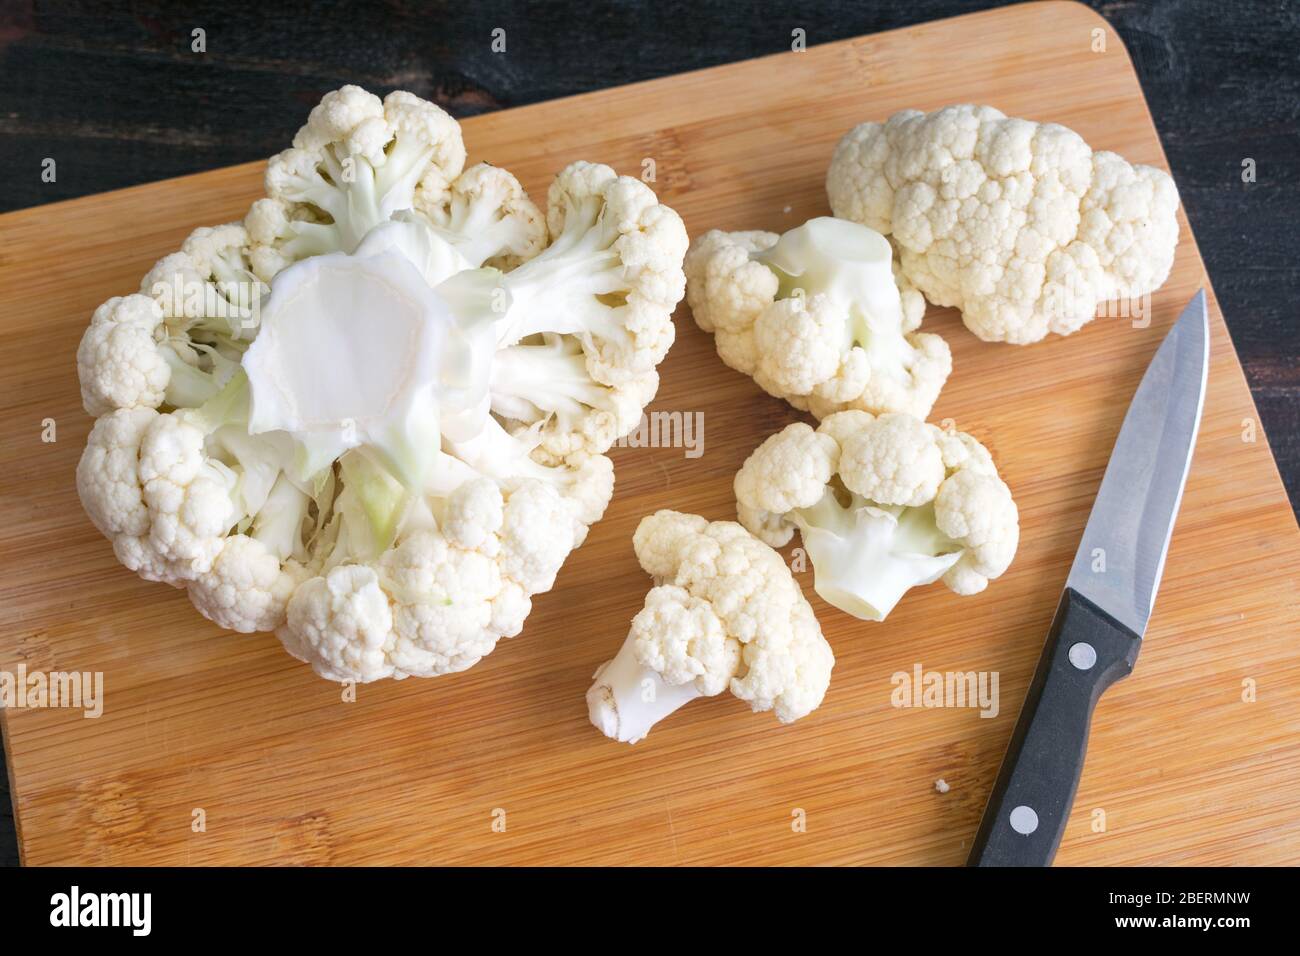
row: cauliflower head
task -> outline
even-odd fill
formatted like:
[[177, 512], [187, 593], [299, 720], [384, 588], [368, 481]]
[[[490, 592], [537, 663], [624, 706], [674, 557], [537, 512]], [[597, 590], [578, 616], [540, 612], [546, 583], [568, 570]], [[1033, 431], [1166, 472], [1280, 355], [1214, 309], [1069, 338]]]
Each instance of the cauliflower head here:
[[765, 391], [819, 417], [854, 408], [877, 413], [900, 411], [927, 416], [952, 369], [950, 349], [940, 336], [917, 331], [926, 308], [922, 296], [895, 271], [890, 243], [873, 229], [844, 220], [820, 217], [784, 233], [711, 231], [695, 240], [686, 256], [687, 296], [698, 325], [714, 335], [719, 356], [731, 367], [751, 376]]
[[380, 98], [352, 85], [325, 95], [287, 150], [268, 162], [265, 197], [254, 202], [243, 222], [199, 229], [146, 275], [137, 293], [108, 300], [92, 316], [77, 355], [84, 406], [96, 420], [78, 467], [77, 486], [86, 511], [124, 565], [146, 578], [185, 588], [199, 612], [230, 631], [275, 631], [288, 652], [336, 682], [427, 676], [464, 670], [522, 628], [533, 596], [551, 589], [564, 561], [604, 512], [614, 488], [608, 447], [633, 428], [658, 387], [656, 367], [673, 341], [671, 314], [684, 292], [685, 231], [680, 218], [640, 182], [593, 163], [574, 163], [555, 178], [544, 214], [507, 171], [481, 163], [466, 169], [460, 126], [438, 107], [403, 91]]
[[1170, 272], [1178, 237], [1178, 194], [1172, 178], [1159, 168], [1131, 164], [1113, 152], [1093, 151], [1081, 137], [1064, 126], [1007, 117], [993, 107], [955, 104], [930, 113], [905, 109], [884, 122], [865, 122], [847, 133], [836, 147], [827, 178], [827, 192], [835, 215], [866, 225], [892, 238], [903, 274], [934, 304], [959, 308], [966, 326], [982, 340], [1027, 344], [1053, 333], [1068, 335], [1093, 319], [1100, 302], [1144, 295], [1160, 287]]
[[909, 588], [942, 579], [952, 591], [964, 595], [978, 593], [1010, 566], [1019, 538], [1018, 510], [987, 449], [967, 433], [944, 430], [901, 412], [875, 416], [855, 409], [826, 417], [815, 430], [806, 423], [794, 423], [765, 440], [748, 458], [733, 481], [740, 523], [774, 548], [788, 543], [797, 529], [814, 567], [816, 592], [830, 604], [864, 620], [883, 621]]
[[791, 723], [818, 708], [828, 687], [835, 658], [810, 607], [781, 556], [734, 522], [709, 522], [700, 516], [661, 511], [640, 521], [633, 541], [638, 560], [655, 581], [618, 654], [598, 669], [587, 699], [591, 722], [608, 737], [632, 744], [644, 738], [653, 725], [693, 699], [729, 691], [757, 712], [772, 710], [781, 723]]

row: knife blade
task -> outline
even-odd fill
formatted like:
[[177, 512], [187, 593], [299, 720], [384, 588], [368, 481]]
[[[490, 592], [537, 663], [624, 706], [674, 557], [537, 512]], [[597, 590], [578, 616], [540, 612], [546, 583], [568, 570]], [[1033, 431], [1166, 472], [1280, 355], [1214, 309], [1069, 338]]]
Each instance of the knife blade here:
[[1102, 693], [1134, 667], [1157, 593], [1202, 414], [1208, 370], [1209, 334], [1206, 297], [1203, 289], [1195, 295], [1155, 353], [1127, 411], [1066, 582], [1045, 645], [967, 861], [972, 866], [1049, 866], [1062, 838], [1082, 770], [1092, 712]]

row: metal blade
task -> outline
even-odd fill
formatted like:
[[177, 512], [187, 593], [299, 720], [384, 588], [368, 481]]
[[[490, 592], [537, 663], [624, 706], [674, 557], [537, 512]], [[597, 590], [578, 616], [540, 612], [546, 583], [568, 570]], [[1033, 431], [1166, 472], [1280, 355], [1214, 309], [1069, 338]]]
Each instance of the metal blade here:
[[1085, 596], [1138, 636], [1143, 636], [1159, 585], [1201, 418], [1208, 370], [1209, 334], [1205, 292], [1201, 290], [1190, 302], [1157, 351], [1140, 384], [1125, 417], [1065, 586]]

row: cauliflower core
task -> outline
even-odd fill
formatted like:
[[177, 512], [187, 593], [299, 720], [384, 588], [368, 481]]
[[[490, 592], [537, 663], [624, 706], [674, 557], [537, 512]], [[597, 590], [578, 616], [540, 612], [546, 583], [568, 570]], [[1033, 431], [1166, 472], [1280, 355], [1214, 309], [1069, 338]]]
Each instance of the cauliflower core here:
[[957, 594], [975, 594], [1009, 567], [1019, 540], [1018, 511], [986, 448], [966, 433], [946, 432], [906, 414], [892, 413], [876, 417], [861, 411], [847, 411], [826, 417], [816, 430], [803, 423], [792, 424], [763, 442], [748, 458], [734, 480], [740, 522], [774, 548], [788, 543], [797, 528], [814, 567], [816, 592], [829, 603], [863, 620], [883, 621], [909, 588], [941, 579]]
[[644, 738], [653, 725], [693, 699], [729, 691], [758, 711], [773, 710], [782, 724], [796, 721], [821, 705], [835, 660], [811, 609], [780, 555], [733, 522], [709, 522], [698, 516], [662, 510], [640, 522], [633, 541], [638, 560], [655, 581], [618, 654], [595, 672], [595, 682], [587, 693], [590, 721], [608, 737], [632, 744]]
[[983, 340], [1027, 344], [1053, 333], [1069, 335], [1093, 318], [1100, 302], [1144, 295], [1162, 286], [1172, 266], [1178, 236], [1176, 187], [1168, 174], [1151, 166], [1133, 165], [1112, 152], [1094, 152], [1076, 133], [1062, 126], [1006, 117], [991, 107], [957, 105], [931, 112], [901, 111], [884, 123], [864, 122], [845, 135], [836, 148], [827, 177], [827, 190], [834, 215], [861, 223], [893, 238], [903, 275], [934, 304], [960, 308], [966, 326]]
[[97, 310], [77, 352], [84, 405], [97, 419], [76, 474], [82, 503], [123, 564], [147, 578], [185, 587], [198, 610], [221, 626], [242, 632], [276, 630], [285, 648], [329, 680], [360, 681], [462, 671], [522, 628], [534, 595], [550, 589], [563, 562], [603, 513], [612, 493], [612, 464], [604, 452], [634, 425], [658, 386], [656, 367], [673, 341], [672, 311], [684, 292], [685, 227], [643, 183], [590, 163], [573, 163], [554, 180], [544, 216], [509, 173], [483, 164], [467, 169], [459, 125], [435, 105], [400, 91], [381, 100], [355, 86], [325, 95], [287, 150], [268, 162], [265, 198], [254, 203], [243, 223], [198, 230], [145, 277], [140, 293], [110, 300]]
[[762, 232], [709, 232], [694, 242], [686, 257], [687, 293], [698, 326], [714, 335], [719, 356], [731, 367], [752, 376], [764, 390], [820, 417], [853, 407], [873, 412], [906, 411], [922, 417], [928, 414], [952, 368], [948, 345], [937, 335], [917, 332], [925, 307], [923, 297], [906, 283], [896, 284], [890, 243], [871, 228], [822, 216], [780, 235]]

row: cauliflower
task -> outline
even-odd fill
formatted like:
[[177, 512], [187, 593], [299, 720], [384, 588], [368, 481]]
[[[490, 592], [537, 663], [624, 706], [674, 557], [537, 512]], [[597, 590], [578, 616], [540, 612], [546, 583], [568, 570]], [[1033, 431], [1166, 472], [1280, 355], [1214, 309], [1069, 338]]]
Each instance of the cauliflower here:
[[845, 221], [821, 216], [778, 236], [772, 233], [711, 231], [694, 242], [685, 260], [688, 299], [699, 327], [714, 334], [717, 351], [727, 365], [752, 376], [765, 391], [819, 417], [854, 408], [872, 412], [905, 411], [923, 417], [929, 413], [952, 368], [950, 351], [941, 336], [917, 331], [925, 310], [924, 298], [904, 280], [897, 284], [889, 242], [873, 230]]
[[1131, 164], [1112, 152], [1095, 152], [1074, 132], [1062, 126], [1011, 118], [992, 108], [958, 104], [927, 114], [911, 109], [894, 114], [886, 123], [864, 122], [845, 135], [836, 147], [826, 183], [834, 215], [861, 223], [893, 238], [903, 274], [933, 303], [960, 309], [966, 326], [982, 340], [1028, 344], [1051, 333], [1070, 334], [1092, 319], [1100, 302], [1144, 295], [1162, 286], [1171, 268], [1178, 236], [1176, 188], [1169, 174], [1149, 166]]
[[486, 265], [508, 270], [537, 254], [546, 246], [547, 230], [543, 218], [513, 175], [504, 170], [481, 162], [459, 176], [445, 192], [416, 191], [416, 206], [439, 235], [445, 239], [474, 267]]
[[901, 412], [875, 416], [852, 409], [826, 417], [816, 429], [798, 422], [769, 437], [750, 455], [734, 479], [739, 520], [759, 538], [776, 548], [788, 543], [797, 527], [815, 570], [815, 590], [825, 601], [863, 620], [883, 621], [908, 589], [942, 578], [949, 588], [962, 596], [977, 593], [1008, 568], [1018, 546], [1018, 511], [986, 448], [966, 433], [945, 431]]
[[268, 281], [293, 261], [330, 252], [352, 252], [371, 229], [415, 205], [418, 193], [425, 205], [446, 197], [465, 164], [466, 152], [458, 123], [440, 108], [405, 91], [392, 92], [383, 100], [356, 86], [347, 86], [325, 95], [294, 138], [292, 147], [269, 159], [265, 176], [267, 198], [254, 204], [247, 223], [254, 245], [250, 251], [256, 271]]
[[83, 404], [88, 414], [97, 417], [118, 408], [196, 405], [211, 397], [229, 380], [257, 326], [255, 306], [265, 288], [252, 274], [243, 250], [248, 244], [247, 233], [239, 223], [196, 229], [184, 242], [181, 250], [160, 260], [141, 281], [140, 293], [109, 299], [96, 310], [78, 348], [77, 359]]
[[149, 272], [137, 294], [111, 299], [96, 312], [77, 352], [84, 404], [96, 417], [76, 479], [84, 506], [123, 564], [146, 578], [186, 588], [197, 609], [223, 628], [245, 632], [275, 630], [288, 652], [337, 682], [427, 676], [464, 670], [522, 628], [534, 595], [550, 590], [565, 559], [603, 514], [614, 489], [608, 447], [633, 427], [658, 387], [656, 368], [674, 339], [671, 313], [684, 290], [685, 227], [646, 185], [598, 165], [577, 162], [558, 174], [544, 216], [509, 173], [482, 163], [467, 170], [459, 126], [437, 107], [404, 92], [379, 99], [354, 86], [325, 95], [289, 148], [267, 164], [266, 192], [241, 223], [199, 230]]
[[618, 654], [598, 669], [587, 697], [591, 722], [608, 737], [632, 744], [644, 738], [653, 725], [693, 699], [729, 691], [757, 712], [771, 710], [782, 723], [791, 723], [818, 708], [828, 687], [835, 658], [809, 605], [780, 555], [733, 522], [709, 522], [698, 516], [663, 510], [640, 521], [633, 541], [638, 560], [655, 581]]

